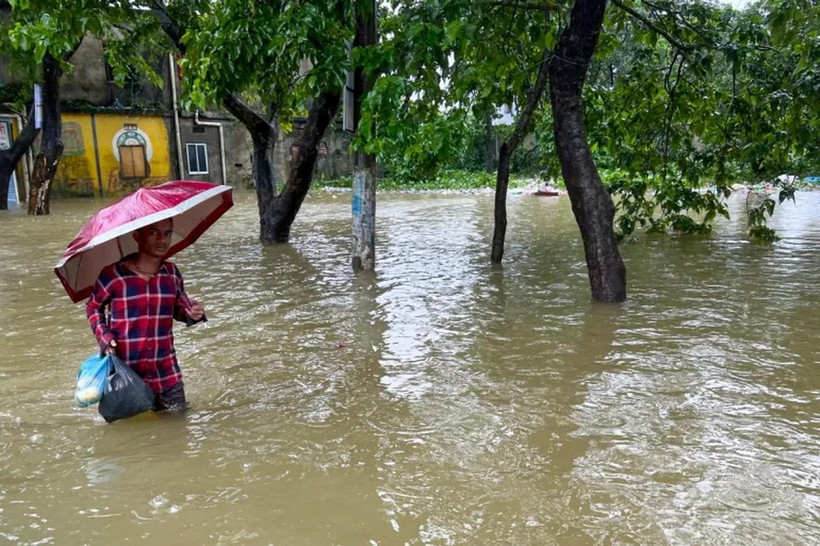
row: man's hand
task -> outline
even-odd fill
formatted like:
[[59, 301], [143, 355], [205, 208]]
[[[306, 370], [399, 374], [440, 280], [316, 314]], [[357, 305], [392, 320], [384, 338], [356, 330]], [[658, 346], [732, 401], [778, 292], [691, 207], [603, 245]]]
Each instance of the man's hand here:
[[187, 311], [188, 316], [195, 321], [201, 320], [205, 314], [205, 310], [203, 306], [198, 302], [192, 299], [190, 308]]
[[106, 355], [110, 355], [112, 354], [116, 355], [116, 350], [117, 344], [116, 340], [111, 340], [111, 341], [105, 349], [104, 351]]

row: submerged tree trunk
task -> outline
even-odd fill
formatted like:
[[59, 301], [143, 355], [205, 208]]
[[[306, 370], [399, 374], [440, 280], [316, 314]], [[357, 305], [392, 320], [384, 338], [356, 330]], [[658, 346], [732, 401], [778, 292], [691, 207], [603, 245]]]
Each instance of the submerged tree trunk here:
[[0, 151], [0, 210], [8, 210], [8, 196], [10, 180], [11, 176], [14, 172], [19, 162], [28, 150], [39, 132], [35, 127], [34, 120], [34, 107], [30, 111], [26, 124], [9, 149]]
[[59, 104], [59, 78], [61, 74], [59, 62], [54, 56], [47, 52], [43, 58], [43, 84], [42, 91], [43, 117], [42, 134], [40, 148], [34, 159], [34, 167], [30, 184], [28, 207], [28, 215], [46, 215], [50, 213], [50, 198], [52, 181], [57, 169], [63, 150], [63, 143], [61, 137], [61, 118]]
[[590, 60], [594, 52], [601, 29], [607, 0], [577, 0], [571, 12], [570, 24], [562, 34], [550, 64], [550, 86], [555, 138], [563, 176], [582, 236], [593, 300], [607, 302], [618, 302], [626, 299], [626, 269], [619, 252], [613, 225], [615, 207], [598, 174], [587, 139], [582, 109], [582, 91]]
[[338, 110], [341, 92], [325, 92], [313, 100], [306, 123], [301, 136], [291, 147], [290, 173], [281, 192], [277, 193], [274, 171], [273, 154], [279, 130], [277, 121], [269, 121], [257, 111], [245, 103], [235, 94], [228, 95], [223, 101], [223, 105], [244, 124], [251, 135], [253, 144], [253, 175], [256, 186], [260, 225], [260, 242], [265, 245], [288, 242], [291, 226], [311, 185], [320, 142]]
[[312, 100], [307, 120], [300, 136], [291, 148], [289, 176], [280, 194], [264, 212], [271, 230], [263, 235], [263, 244], [288, 242], [291, 226], [312, 183], [314, 169], [318, 155], [319, 146], [327, 128], [335, 117], [340, 104], [341, 90], [333, 92], [325, 91]]
[[510, 160], [515, 147], [518, 143], [512, 143], [505, 141], [500, 145], [496, 181], [494, 205], [494, 228], [491, 251], [491, 263], [501, 263], [504, 252], [507, 222], [506, 201], [509, 180]]
[[549, 63], [548, 59], [550, 54], [549, 50], [544, 50], [541, 62], [539, 66], [535, 83], [528, 93], [526, 103], [521, 113], [511, 136], [501, 144], [499, 151], [498, 166], [495, 193], [494, 226], [491, 253], [491, 263], [501, 263], [503, 257], [507, 222], [506, 201], [509, 179], [511, 157], [530, 129], [534, 113], [540, 102], [547, 84]]
[[270, 121], [244, 102], [240, 97], [234, 94], [230, 94], [223, 99], [223, 104], [229, 112], [241, 121], [251, 135], [253, 147], [252, 156], [252, 176], [256, 187], [257, 201], [260, 219], [260, 240], [264, 245], [272, 242], [267, 234], [271, 233], [273, 229], [266, 211], [270, 209], [276, 197], [276, 184], [274, 174], [274, 165], [273, 154], [279, 131], [278, 123], [275, 116]]

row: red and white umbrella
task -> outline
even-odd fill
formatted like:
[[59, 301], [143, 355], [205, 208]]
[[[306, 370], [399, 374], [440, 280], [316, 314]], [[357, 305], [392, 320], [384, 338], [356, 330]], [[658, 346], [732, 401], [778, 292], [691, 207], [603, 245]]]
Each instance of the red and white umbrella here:
[[117, 202], [98, 211], [82, 228], [61, 257], [54, 270], [73, 302], [78, 302], [88, 297], [99, 274], [104, 267], [124, 257], [137, 251], [137, 244], [132, 235], [135, 230], [168, 218], [173, 218], [173, 233], [167, 258], [190, 245], [226, 211], [233, 205], [231, 186], [195, 181], [172, 181], [157, 186], [142, 188]]

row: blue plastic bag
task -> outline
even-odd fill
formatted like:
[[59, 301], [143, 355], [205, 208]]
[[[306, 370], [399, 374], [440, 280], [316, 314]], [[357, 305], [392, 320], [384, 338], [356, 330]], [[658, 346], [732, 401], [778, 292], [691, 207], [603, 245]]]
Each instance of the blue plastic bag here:
[[110, 358], [107, 356], [100, 356], [96, 353], [84, 361], [80, 366], [77, 377], [77, 382], [74, 399], [77, 405], [81, 407], [85, 407], [99, 402], [102, 396], [107, 375], [111, 366]]

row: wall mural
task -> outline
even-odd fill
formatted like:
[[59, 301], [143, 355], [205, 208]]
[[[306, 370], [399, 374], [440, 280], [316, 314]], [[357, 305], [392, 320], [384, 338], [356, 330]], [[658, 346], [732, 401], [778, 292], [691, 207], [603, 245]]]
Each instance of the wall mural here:
[[58, 195], [64, 193], [79, 196], [93, 196], [95, 192], [95, 176], [92, 171], [92, 167], [86, 157], [86, 150], [83, 129], [80, 123], [73, 121], [63, 121], [62, 126], [62, 137], [64, 149], [55, 177], [55, 181], [59, 180], [59, 184], [55, 184], [54, 190]]

